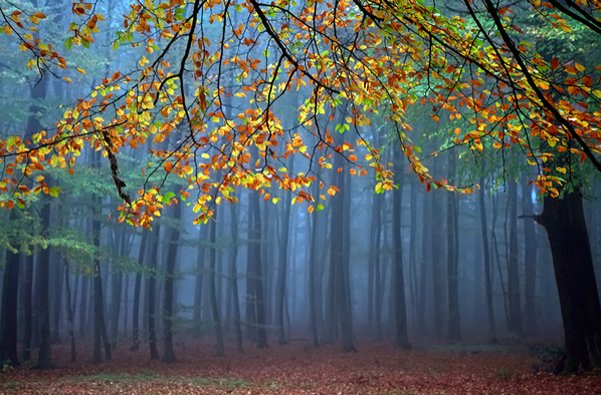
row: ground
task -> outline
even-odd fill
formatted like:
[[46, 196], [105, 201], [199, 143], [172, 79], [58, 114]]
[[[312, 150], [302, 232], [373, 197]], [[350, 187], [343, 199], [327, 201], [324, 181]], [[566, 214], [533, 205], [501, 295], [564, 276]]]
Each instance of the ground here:
[[0, 374], [0, 394], [277, 394], [387, 394], [410, 395], [433, 394], [541, 394], [549, 395], [601, 394], [601, 371], [569, 376], [556, 376], [539, 370], [537, 358], [527, 353], [526, 346], [451, 345], [431, 347], [419, 347], [410, 351], [400, 350], [386, 344], [358, 343], [359, 353], [343, 353], [334, 345], [314, 349], [306, 340], [297, 340], [285, 345], [272, 345], [268, 350], [258, 350], [248, 344], [244, 354], [236, 353], [233, 346], [229, 346], [225, 357], [216, 357], [212, 345], [201, 342], [179, 342], [176, 348], [178, 362], [170, 364], [150, 360], [147, 351], [129, 352], [126, 345], [118, 346], [113, 361], [97, 364], [90, 363], [89, 350], [79, 350], [79, 361], [74, 363], [68, 361], [69, 352], [67, 346], [57, 346], [53, 349], [56, 367], [45, 372], [25, 366], [17, 369], [7, 368]]

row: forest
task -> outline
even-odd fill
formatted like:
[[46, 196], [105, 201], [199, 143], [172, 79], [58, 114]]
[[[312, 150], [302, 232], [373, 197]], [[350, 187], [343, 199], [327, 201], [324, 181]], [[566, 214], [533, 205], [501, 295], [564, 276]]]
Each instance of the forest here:
[[0, 0], [0, 328], [0, 393], [99, 393], [498, 394], [502, 393], [601, 394], [601, 124], [601, 2], [594, 0], [555, 1], [431, 0], [129, 0]]

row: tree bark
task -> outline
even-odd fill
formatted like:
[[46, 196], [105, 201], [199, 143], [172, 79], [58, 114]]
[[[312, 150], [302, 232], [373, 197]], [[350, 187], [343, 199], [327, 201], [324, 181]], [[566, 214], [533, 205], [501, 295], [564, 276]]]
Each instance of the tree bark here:
[[173, 220], [176, 222], [171, 230], [167, 250], [164, 289], [163, 322], [164, 330], [164, 348], [163, 361], [168, 363], [177, 361], [173, 347], [173, 333], [174, 311], [174, 291], [175, 273], [177, 254], [180, 233], [181, 209], [181, 204], [175, 204], [173, 211]]
[[487, 312], [487, 317], [489, 336], [491, 343], [497, 343], [496, 327], [494, 311], [494, 304], [492, 290], [493, 285], [492, 280], [492, 265], [490, 253], [490, 244], [488, 238], [488, 234], [489, 230], [487, 224], [487, 219], [484, 188], [485, 182], [484, 178], [480, 178], [480, 183], [481, 187], [478, 194], [479, 211], [480, 219], [480, 230], [481, 235], [485, 283], [485, 293]]
[[566, 352], [565, 365], [559, 367], [566, 373], [576, 372], [581, 369], [587, 370], [601, 367], [601, 309], [595, 276], [591, 251], [584, 215], [581, 195], [577, 192], [567, 192], [561, 199], [545, 197], [543, 212], [535, 218], [546, 230], [550, 244], [563, 321]]
[[395, 331], [396, 345], [404, 349], [410, 349], [411, 346], [408, 340], [407, 331], [407, 321], [406, 306], [405, 287], [402, 250], [402, 204], [403, 182], [402, 178], [403, 174], [401, 151], [399, 147], [393, 147], [394, 153], [395, 174], [394, 175], [396, 187], [393, 192], [393, 218], [392, 222], [393, 230], [393, 273], [392, 271], [393, 283], [391, 289], [393, 294]]
[[[457, 195], [454, 191], [447, 194], [447, 253], [448, 319], [448, 335], [451, 340], [457, 341], [461, 340], [459, 300], [458, 247], [459, 249], [458, 206]], [[456, 158], [453, 152], [449, 152], [449, 159], [448, 163], [449, 179], [455, 179], [456, 163]]]
[[[19, 366], [17, 350], [17, 312], [18, 290], [20, 263], [21, 254], [7, 249], [4, 271], [2, 291], [2, 300], [0, 318], [0, 362], [4, 365]], [[16, 208], [10, 214], [11, 220], [16, 220]], [[17, 240], [12, 240], [13, 248], [17, 247]]]
[[517, 218], [517, 184], [514, 180], [510, 180], [508, 188], [509, 194], [509, 208], [507, 213], [509, 222], [509, 239], [507, 269], [507, 285], [508, 307], [508, 327], [509, 331], [513, 332], [519, 336], [523, 336], [520, 290], [519, 278], [518, 255]]
[[209, 276], [210, 298], [213, 324], [216, 342], [216, 354], [220, 356], [224, 355], [224, 345], [222, 324], [221, 320], [216, 288], [216, 278], [217, 274], [216, 267], [217, 256], [216, 251], [217, 250], [216, 243], [217, 213], [216, 211], [214, 220], [208, 224], [209, 228], [210, 251], [209, 252]]

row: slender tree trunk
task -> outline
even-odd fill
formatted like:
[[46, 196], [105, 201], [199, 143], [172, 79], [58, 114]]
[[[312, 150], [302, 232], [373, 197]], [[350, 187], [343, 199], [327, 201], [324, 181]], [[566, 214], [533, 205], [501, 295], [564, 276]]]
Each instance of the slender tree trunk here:
[[142, 277], [142, 268], [144, 265], [149, 231], [145, 229], [142, 233], [137, 260], [139, 267], [135, 277], [134, 290], [134, 295], [132, 310], [132, 345], [130, 348], [131, 351], [137, 351], [139, 348], [139, 322], [140, 300]]
[[482, 246], [485, 282], [485, 294], [487, 310], [487, 317], [490, 342], [495, 344], [497, 341], [496, 328], [494, 310], [494, 304], [492, 292], [493, 283], [492, 282], [492, 264], [490, 254], [490, 247], [488, 239], [488, 231], [484, 189], [485, 181], [482, 177], [480, 181], [481, 186], [478, 195], [480, 218], [480, 222]]
[[217, 272], [216, 268], [217, 254], [216, 255], [217, 248], [216, 244], [217, 240], [216, 235], [216, 230], [217, 226], [216, 222], [217, 218], [217, 213], [216, 211], [214, 220], [209, 223], [209, 240], [211, 245], [209, 252], [209, 277], [210, 297], [213, 323], [216, 342], [216, 354], [220, 356], [224, 355], [224, 348], [223, 331], [219, 308], [216, 287], [216, 280]]
[[569, 192], [561, 199], [545, 197], [543, 213], [535, 218], [546, 229], [551, 248], [556, 281], [559, 294], [565, 336], [566, 356], [563, 371], [567, 373], [601, 367], [601, 309], [589, 241], [580, 194], [576, 192]]
[[[332, 290], [333, 294], [334, 324], [339, 333], [343, 351], [346, 352], [355, 352], [357, 351], [354, 345], [350, 293], [349, 289], [350, 285], [348, 256], [345, 250], [350, 240], [345, 240], [347, 235], [345, 231], [345, 226], [351, 225], [344, 219], [348, 220], [348, 214], [350, 210], [347, 206], [345, 195], [350, 193], [349, 186], [345, 182], [345, 176], [343, 171], [335, 173], [333, 183], [339, 188], [339, 192], [330, 200], [332, 205], [330, 223], [330, 269], [333, 285]], [[343, 169], [344, 165], [343, 159], [340, 154], [335, 154], [334, 161], [334, 169]]]
[[[442, 216], [441, 197], [439, 191], [432, 191], [431, 208], [432, 221], [430, 223], [430, 234], [431, 246], [430, 244], [433, 285], [434, 319], [435, 333], [438, 338], [443, 338], [444, 328], [444, 304], [445, 284], [444, 280], [443, 263], [441, 254], [444, 243], [440, 229], [440, 224], [442, 220]], [[436, 172], [435, 168], [433, 171]]]
[[[284, 205], [282, 214], [281, 229], [279, 230], [278, 251], [278, 269], [276, 291], [276, 321], [278, 328], [278, 340], [279, 344], [286, 344], [287, 340], [285, 326], [284, 313], [286, 306], [286, 288], [287, 266], [288, 253], [289, 235], [290, 222], [291, 200], [287, 195], [284, 200]], [[288, 167], [291, 174], [293, 173], [293, 159], [288, 160]]]
[[[103, 290], [102, 277], [99, 253], [100, 249], [101, 231], [101, 225], [100, 218], [102, 211], [102, 197], [96, 194], [92, 197], [93, 208], [92, 206], [92, 242], [97, 251], [93, 261], [94, 310], [94, 345], [93, 362], [98, 363], [103, 361], [102, 352], [102, 344], [104, 340], [104, 356], [106, 360], [111, 360], [111, 347], [107, 332], [107, 327], [105, 319]], [[93, 152], [92, 165], [95, 169], [100, 167], [100, 156], [99, 152]]]
[[[524, 244], [525, 280], [524, 296], [525, 294], [525, 316], [526, 334], [532, 336], [536, 334], [537, 329], [535, 300], [536, 292], [537, 260], [537, 253], [536, 232], [533, 221], [526, 220], [524, 224], [524, 231], [525, 235]], [[533, 211], [533, 204], [531, 198], [530, 189], [526, 183], [523, 183], [522, 205], [525, 214], [531, 214]]]
[[232, 247], [230, 250], [230, 275], [232, 284], [231, 288], [232, 292], [234, 321], [234, 327], [236, 339], [237, 349], [239, 353], [243, 353], [243, 340], [241, 324], [240, 302], [238, 284], [238, 271], [237, 267], [238, 245], [238, 212], [237, 205], [230, 205], [230, 212]]
[[394, 153], [395, 174], [394, 175], [396, 188], [393, 191], [393, 218], [392, 222], [393, 230], [393, 282], [391, 290], [393, 294], [395, 331], [396, 345], [404, 349], [410, 349], [411, 346], [408, 340], [407, 331], [407, 321], [406, 306], [405, 287], [402, 250], [402, 204], [403, 182], [403, 169], [402, 164], [401, 151], [399, 147], [393, 147]]
[[[37, 367], [41, 369], [49, 369], [52, 365], [52, 358], [50, 340], [50, 325], [49, 302], [49, 282], [50, 260], [50, 250], [46, 248], [40, 251], [37, 263], [36, 278], [36, 288], [38, 320], [38, 339], [39, 343], [38, 354]], [[50, 222], [50, 215], [51, 209], [50, 204], [47, 200], [41, 209], [42, 237], [48, 238]]]
[[509, 316], [508, 329], [519, 336], [523, 335], [520, 292], [518, 257], [517, 217], [517, 184], [513, 179], [509, 183], [509, 209], [507, 214], [509, 218], [509, 238], [508, 261], [507, 267], [508, 275], [507, 280], [508, 300]]
[[197, 248], [197, 256], [195, 282], [194, 296], [193, 319], [200, 329], [201, 325], [203, 304], [203, 286], [205, 258], [205, 248], [204, 244], [206, 239], [208, 239], [206, 231], [207, 231], [208, 227], [203, 225], [199, 231], [198, 240], [199, 244]]
[[160, 226], [158, 223], [154, 229], [155, 233], [151, 247], [151, 252], [149, 262], [149, 277], [147, 281], [147, 296], [146, 294], [148, 312], [147, 317], [149, 350], [151, 359], [158, 359], [159, 355], [157, 347], [157, 341], [155, 324], [156, 316], [156, 284], [157, 274], [158, 248], [160, 237]]
[[70, 348], [70, 352], [71, 362], [75, 362], [77, 358], [76, 346], [75, 333], [74, 318], [74, 314], [72, 302], [72, 296], [70, 275], [69, 264], [65, 259], [64, 264], [64, 269], [65, 275], [64, 279], [66, 287], [66, 307], [67, 311], [68, 331], [68, 336]]
[[[459, 300], [458, 247], [459, 249], [458, 206], [457, 194], [453, 192], [447, 194], [447, 258], [448, 302], [448, 334], [450, 339], [457, 341], [461, 340]], [[455, 178], [456, 164], [456, 158], [453, 152], [449, 152], [449, 161], [448, 166], [449, 176], [450, 180]]]
[[32, 306], [33, 282], [34, 264], [34, 255], [25, 256], [24, 263], [25, 274], [24, 276], [22, 294], [23, 323], [22, 334], [22, 350], [21, 352], [23, 360], [27, 361], [31, 360], [32, 336], [33, 332], [32, 313], [33, 315]]
[[176, 223], [170, 233], [169, 244], [167, 248], [165, 277], [164, 288], [163, 319], [164, 333], [164, 348], [163, 361], [168, 363], [177, 361], [173, 348], [173, 324], [175, 316], [174, 311], [174, 294], [175, 272], [177, 256], [177, 252], [180, 234], [181, 208], [181, 204], [175, 204], [173, 211], [173, 219]]
[[266, 314], [264, 298], [264, 286], [263, 265], [261, 261], [262, 256], [261, 251], [262, 234], [260, 202], [258, 192], [254, 191], [249, 191], [249, 237], [249, 271], [248, 273], [251, 284], [251, 293], [254, 322], [254, 331], [256, 335], [257, 348], [268, 348], [266, 328]]

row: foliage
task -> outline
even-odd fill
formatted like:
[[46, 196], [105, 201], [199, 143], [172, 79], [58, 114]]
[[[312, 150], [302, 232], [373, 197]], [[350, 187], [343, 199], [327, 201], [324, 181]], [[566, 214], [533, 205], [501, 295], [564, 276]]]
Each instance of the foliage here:
[[[71, 67], [81, 73], [86, 71], [66, 60], [74, 47], [94, 47], [103, 28], [111, 34], [116, 58], [124, 51], [137, 57], [136, 65], [112, 66], [108, 76], [65, 112], [52, 129], [42, 130], [28, 137], [17, 132], [0, 141], [3, 172], [0, 207], [25, 206], [28, 194], [58, 194], [57, 188], [48, 184], [43, 174], [50, 166], [73, 170], [86, 146], [106, 157], [109, 163], [113, 182], [122, 201], [121, 220], [148, 227], [165, 206], [190, 198], [199, 223], [208, 221], [221, 201], [237, 201], [236, 188], [243, 187], [260, 192], [265, 200], [278, 201], [269, 190], [275, 187], [294, 192], [293, 203], [308, 202], [309, 212], [324, 206], [320, 202], [339, 190], [318, 178], [316, 168], [333, 168], [333, 155], [343, 155], [352, 174], [365, 175], [371, 166], [376, 174], [375, 190], [379, 192], [393, 189], [392, 166], [382, 160], [380, 148], [371, 145], [368, 131], [376, 114], [383, 114], [394, 126], [396, 136], [412, 170], [426, 186], [471, 192], [473, 187], [461, 188], [433, 177], [422, 160], [407, 114], [408, 109], [429, 107], [435, 123], [446, 117], [454, 125], [452, 143], [468, 152], [482, 153], [487, 146], [502, 153], [519, 150], [520, 156], [507, 156], [511, 161], [522, 160], [537, 169], [535, 182], [542, 193], [557, 197], [566, 185], [589, 172], [591, 165], [601, 171], [598, 159], [601, 142], [599, 105], [601, 98], [600, 66], [546, 55], [524, 30], [573, 32], [574, 26], [593, 35], [601, 33], [597, 1], [573, 1], [567, 10], [560, 2], [529, 1], [506, 5], [487, 0], [456, 2], [462, 9], [448, 12], [422, 0], [395, 2], [372, 0], [344, 0], [335, 2], [278, 0], [267, 4], [252, 0], [149, 0], [132, 2], [117, 31], [106, 25], [96, 3], [74, 1], [64, 57], [50, 44], [34, 37], [31, 32], [48, 19], [43, 12], [13, 6], [2, 9], [4, 33], [14, 36], [21, 49], [30, 55], [28, 66], [46, 74]], [[143, 151], [145, 146], [154, 158], [142, 172], [147, 179], [141, 184], [120, 168], [120, 152]], [[540, 26], [523, 25], [521, 15], [538, 15]], [[335, 135], [352, 132], [357, 141], [337, 141]], [[179, 188], [165, 188], [165, 179], [179, 177]], [[285, 163], [291, 155], [298, 159], [293, 173]], [[313, 194], [310, 185], [317, 182], [325, 192]], [[33, 182], [32, 188], [23, 182], [23, 177]]]

